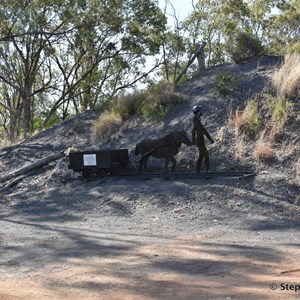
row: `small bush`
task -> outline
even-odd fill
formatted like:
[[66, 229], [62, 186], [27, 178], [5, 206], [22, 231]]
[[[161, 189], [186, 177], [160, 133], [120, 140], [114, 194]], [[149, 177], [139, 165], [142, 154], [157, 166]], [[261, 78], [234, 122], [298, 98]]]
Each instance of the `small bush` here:
[[176, 105], [183, 103], [185, 100], [186, 102], [187, 97], [179, 93], [165, 91], [164, 93], [160, 94], [160, 96], [159, 97], [162, 104], [166, 109], [169, 109]]
[[114, 114], [119, 116], [123, 120], [127, 119], [130, 115], [139, 115], [148, 120], [152, 120], [156, 121], [160, 120], [165, 116], [166, 112], [174, 106], [183, 102], [186, 98], [180, 94], [174, 92], [174, 87], [171, 85], [164, 82], [161, 82], [157, 84], [150, 84], [149, 88], [145, 91], [134, 92], [131, 94], [114, 99], [111, 110]]
[[146, 97], [146, 94], [142, 92], [134, 92], [134, 93], [115, 99], [112, 108], [112, 110], [115, 114], [120, 116], [122, 120], [124, 120], [128, 118], [128, 117], [139, 113], [140, 111], [141, 104], [145, 101]]
[[[290, 113], [293, 106], [292, 102], [283, 97], [278, 97], [265, 93], [257, 95], [256, 99], [249, 100], [244, 110], [237, 110], [234, 117], [236, 131], [238, 134], [243, 133], [255, 133], [255, 137], [260, 132], [260, 136], [255, 145], [253, 151], [253, 156], [255, 160], [262, 161], [267, 161], [275, 157], [279, 160], [283, 160], [289, 157], [293, 157], [295, 154], [296, 145], [292, 143], [283, 141], [283, 128], [289, 118]], [[274, 143], [280, 139], [281, 137], [280, 143]], [[281, 144], [281, 148], [277, 147]], [[237, 148], [239, 145], [237, 142]]]
[[271, 126], [276, 127], [280, 130], [282, 129], [289, 118], [291, 112], [293, 107], [293, 103], [284, 97], [276, 97], [272, 95], [268, 94], [263, 94], [264, 99], [264, 103], [263, 107], [265, 111], [265, 115], [270, 119]]
[[244, 136], [242, 136], [236, 139], [235, 156], [235, 157], [239, 159], [243, 159], [241, 158], [244, 157], [246, 153], [246, 142], [244, 138]]
[[229, 51], [234, 62], [238, 63], [246, 59], [248, 59], [257, 56], [262, 55], [264, 51], [264, 49], [260, 41], [256, 38], [249, 34], [244, 32], [240, 32], [235, 39], [235, 44], [234, 48], [230, 51]]
[[274, 103], [274, 107], [272, 115], [272, 119], [274, 122], [275, 123], [280, 124], [282, 127], [285, 124], [288, 118], [288, 109], [292, 106], [286, 99], [282, 98], [278, 101]]
[[234, 123], [238, 134], [242, 132], [245, 132], [247, 128], [247, 114], [245, 110], [236, 110], [236, 111], [234, 119]]
[[282, 126], [277, 124], [278, 123], [275, 123], [271, 122], [269, 126], [269, 140], [270, 142], [274, 142], [281, 136], [282, 130]]
[[253, 155], [254, 159], [259, 161], [263, 160], [266, 161], [272, 159], [274, 156], [274, 152], [271, 146], [265, 143], [261, 142], [255, 146], [255, 147]]
[[300, 55], [300, 42], [298, 42], [288, 47], [286, 51], [286, 54], [290, 54], [295, 53]]
[[130, 94], [115, 101], [111, 109], [114, 114], [119, 116], [122, 120], [126, 120], [130, 116], [135, 115], [139, 115], [148, 120], [160, 120], [164, 117], [166, 110], [160, 99], [159, 95], [153, 95], [143, 92], [138, 93]]
[[[288, 139], [286, 139], [277, 144], [276, 155], [279, 161], [284, 161], [288, 159], [293, 159], [297, 154], [299, 150], [299, 144], [295, 143], [292, 141]], [[299, 166], [300, 168], [300, 165]]]
[[285, 124], [288, 119], [289, 115], [289, 114], [293, 106], [293, 103], [284, 97], [275, 97], [269, 94], [264, 94], [265, 101], [264, 106], [267, 112], [265, 114], [270, 115], [271, 119], [272, 122], [275, 127], [279, 126], [281, 129]]
[[237, 133], [244, 132], [254, 133], [257, 132], [260, 127], [261, 123], [261, 117], [258, 108], [258, 104], [257, 100], [250, 100], [247, 104], [245, 110], [241, 111], [242, 110], [238, 110], [236, 111], [235, 120], [235, 124], [237, 131]]
[[174, 86], [165, 81], [160, 81], [159, 83], [151, 84], [149, 87], [148, 91], [148, 95], [152, 96], [156, 95], [155, 96], [159, 98], [162, 105], [163, 105], [165, 109], [168, 109], [178, 104], [182, 103], [186, 100], [185, 96], [179, 93], [174, 92]]
[[258, 108], [258, 102], [255, 100], [253, 100], [248, 103], [246, 108], [246, 112], [248, 119], [248, 126], [249, 130], [254, 132], [257, 131], [257, 130], [261, 124], [261, 117]]
[[281, 97], [292, 98], [290, 99], [296, 98], [300, 96], [300, 54], [295, 52], [285, 55], [285, 59], [284, 63], [278, 71], [274, 73], [273, 78], [273, 82], [277, 90], [277, 92]]
[[154, 96], [149, 96], [142, 102], [141, 107], [141, 112], [143, 117], [147, 120], [153, 120], [158, 121], [162, 119], [165, 115], [166, 111], [163, 106], [159, 98], [157, 98]]
[[273, 144], [265, 140], [263, 133], [260, 138], [256, 144], [254, 150], [253, 155], [254, 159], [259, 161], [263, 160], [266, 161], [271, 159], [274, 157], [274, 153], [272, 145]]
[[121, 117], [115, 114], [115, 113], [107, 111], [104, 111], [98, 118], [92, 129], [92, 135], [94, 139], [99, 139], [104, 140], [110, 137], [110, 136], [118, 131], [122, 123]]
[[239, 86], [239, 84], [237, 80], [232, 74], [227, 71], [223, 71], [225, 72], [218, 73], [215, 78], [216, 82], [216, 84], [214, 88], [219, 94], [223, 96], [227, 96], [228, 95], [234, 91], [238, 90]]

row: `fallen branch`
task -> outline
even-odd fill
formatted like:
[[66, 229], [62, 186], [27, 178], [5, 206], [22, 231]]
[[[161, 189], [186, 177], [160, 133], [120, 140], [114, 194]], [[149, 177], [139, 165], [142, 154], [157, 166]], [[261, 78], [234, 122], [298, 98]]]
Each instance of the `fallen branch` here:
[[41, 167], [50, 163], [51, 162], [56, 160], [64, 156], [65, 155], [63, 152], [59, 152], [61, 153], [52, 154], [46, 157], [36, 161], [33, 163], [29, 165], [27, 165], [14, 171], [0, 177], [0, 183], [2, 183], [7, 181], [13, 178], [18, 176], [23, 175], [33, 170]]
[[33, 172], [29, 172], [29, 173], [22, 175], [19, 176], [13, 179], [8, 183], [0, 189], [0, 193], [6, 190], [15, 186], [16, 185], [25, 178], [29, 176]]

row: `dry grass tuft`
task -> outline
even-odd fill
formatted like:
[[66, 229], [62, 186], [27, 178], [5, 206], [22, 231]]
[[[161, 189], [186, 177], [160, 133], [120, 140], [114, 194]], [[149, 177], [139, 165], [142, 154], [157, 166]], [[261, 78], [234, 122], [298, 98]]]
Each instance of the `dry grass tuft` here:
[[99, 139], [103, 140], [108, 138], [119, 130], [122, 123], [121, 117], [117, 115], [112, 112], [106, 111], [105, 110], [98, 118], [96, 122], [92, 128], [92, 136], [95, 140]]
[[262, 132], [262, 136], [264, 137], [264, 141], [265, 140], [272, 144], [282, 136], [282, 127], [281, 123], [275, 122], [274, 122], [270, 120], [270, 121], [266, 123]]
[[237, 110], [235, 114], [234, 122], [236, 130], [237, 135], [238, 134], [245, 131], [247, 127], [247, 122], [248, 118], [247, 111], [245, 110]]
[[224, 142], [226, 138], [226, 127], [224, 126], [222, 126], [218, 132], [215, 139], [220, 142]]
[[282, 128], [281, 124], [275, 123], [273, 123], [270, 130], [270, 141], [273, 142], [279, 138], [282, 134]]
[[297, 161], [295, 162], [293, 170], [292, 183], [295, 187], [296, 186], [300, 187], [300, 156], [299, 156]]
[[246, 143], [243, 138], [244, 137], [241, 137], [237, 139], [236, 144], [236, 149], [235, 154], [236, 158], [241, 159], [245, 156], [246, 150]]
[[237, 135], [244, 132], [256, 132], [259, 128], [261, 124], [261, 117], [258, 108], [258, 103], [256, 99], [252, 99], [254, 100], [249, 100], [244, 110], [240, 110], [238, 109], [235, 114], [235, 123], [236, 133]]
[[274, 158], [274, 154], [273, 145], [268, 139], [268, 136], [266, 136], [266, 132], [263, 132], [261, 135], [254, 148], [253, 155], [254, 159], [258, 161], [264, 160], [262, 161], [267, 161], [273, 158]]
[[294, 98], [300, 95], [300, 54], [296, 53], [290, 53], [285, 56], [285, 61], [281, 68], [276, 72], [274, 73], [273, 78], [273, 82], [276, 88], [279, 95], [290, 98]]
[[264, 141], [260, 141], [256, 144], [253, 155], [254, 159], [260, 161], [260, 160], [264, 160], [264, 161], [272, 159], [274, 156], [274, 152], [270, 144], [263, 142]]
[[294, 157], [297, 153], [299, 149], [299, 145], [295, 144], [289, 140], [285, 140], [280, 143], [280, 147], [277, 149], [276, 154], [277, 158], [281, 161], [283, 161], [286, 159]]

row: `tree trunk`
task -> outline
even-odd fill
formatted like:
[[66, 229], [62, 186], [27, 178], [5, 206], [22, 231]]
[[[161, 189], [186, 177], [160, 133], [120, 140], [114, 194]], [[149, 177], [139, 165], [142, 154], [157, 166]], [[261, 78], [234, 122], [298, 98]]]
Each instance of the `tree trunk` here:
[[193, 62], [203, 50], [204, 46], [205, 48], [206, 42], [203, 42], [202, 44], [195, 53], [189, 61], [186, 66], [181, 72], [177, 78], [176, 79], [174, 83], [176, 85], [182, 77], [187, 71], [190, 66]]
[[204, 54], [203, 47], [200, 46], [200, 44], [196, 44], [196, 53], [198, 53], [197, 58], [200, 74], [201, 73], [204, 71], [205, 71], [205, 59]]
[[59, 152], [61, 153], [52, 154], [42, 159], [40, 159], [33, 163], [29, 165], [27, 165], [16, 170], [0, 177], [0, 183], [5, 182], [13, 178], [18, 176], [23, 175], [33, 170], [41, 167], [48, 164], [49, 163], [60, 158], [65, 155], [63, 152]]
[[31, 128], [31, 119], [32, 115], [31, 108], [31, 95], [30, 97], [31, 91], [31, 83], [28, 81], [30, 80], [25, 80], [23, 93], [22, 94], [23, 112], [23, 121], [25, 136], [30, 132]]

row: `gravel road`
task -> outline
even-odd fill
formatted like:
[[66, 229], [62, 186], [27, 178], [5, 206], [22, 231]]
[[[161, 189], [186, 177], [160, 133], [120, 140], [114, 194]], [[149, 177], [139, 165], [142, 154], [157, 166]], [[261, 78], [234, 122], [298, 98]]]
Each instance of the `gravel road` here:
[[[293, 299], [300, 298], [300, 292], [282, 290], [281, 283], [288, 284], [289, 289], [300, 284], [299, 210], [285, 198], [273, 194], [268, 177], [268, 190], [264, 189], [267, 173], [245, 180], [231, 178], [164, 180], [160, 179], [140, 180], [113, 179], [109, 178], [87, 182], [76, 179], [63, 184], [58, 180], [44, 189], [30, 190], [25, 183], [1, 203], [0, 227], [1, 247], [0, 257], [1, 271], [0, 298], [5, 300], [16, 299], [140, 299]], [[270, 283], [277, 283], [277, 290], [270, 290]], [[281, 180], [273, 174], [273, 186]]]

